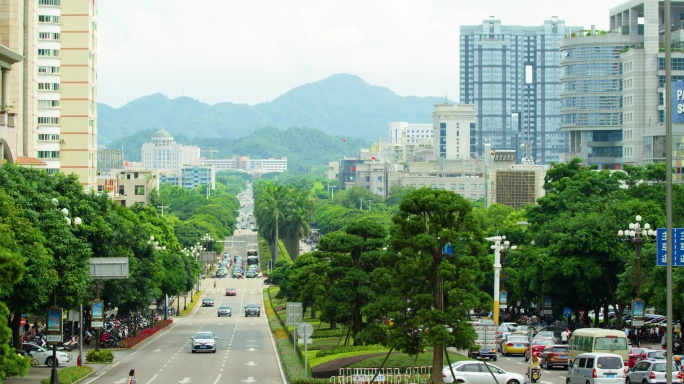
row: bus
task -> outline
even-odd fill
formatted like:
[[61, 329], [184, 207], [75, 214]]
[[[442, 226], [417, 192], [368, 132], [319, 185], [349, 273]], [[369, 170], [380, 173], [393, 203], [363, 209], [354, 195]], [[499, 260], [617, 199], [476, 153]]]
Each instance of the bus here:
[[627, 336], [624, 331], [595, 328], [581, 328], [573, 332], [568, 343], [569, 345], [568, 359], [570, 366], [576, 356], [580, 354], [590, 352], [613, 353], [621, 356], [626, 365], [629, 361], [629, 349]]
[[247, 251], [247, 257], [252, 256], [258, 256], [258, 251], [255, 249], [251, 249]]

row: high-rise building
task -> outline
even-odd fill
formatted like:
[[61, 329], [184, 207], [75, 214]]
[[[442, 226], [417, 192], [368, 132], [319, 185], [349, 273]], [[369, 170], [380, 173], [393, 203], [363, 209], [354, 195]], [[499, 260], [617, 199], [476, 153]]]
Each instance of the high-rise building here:
[[432, 124], [419, 124], [404, 122], [389, 122], [389, 131], [390, 143], [395, 144], [406, 144], [410, 145], [431, 144], [433, 139], [433, 128]]
[[504, 25], [493, 17], [479, 25], [460, 26], [460, 103], [475, 104], [477, 115], [476, 129], [471, 135], [471, 152], [482, 158], [486, 142], [490, 142], [493, 150], [524, 148], [528, 151], [518, 151], [517, 162], [521, 162], [527, 152], [537, 163], [546, 164], [552, 161], [558, 162], [562, 153], [566, 152], [566, 135], [561, 131], [560, 106], [560, 60], [559, 49], [563, 37], [582, 28], [566, 26], [564, 21], [554, 16], [539, 26]]
[[37, 0], [42, 4], [51, 4], [55, 7], [61, 7], [61, 28], [60, 37], [61, 41], [60, 100], [60, 124], [61, 128], [60, 139], [65, 141], [61, 144], [60, 159], [60, 169], [64, 174], [76, 173], [81, 183], [88, 189], [97, 188], [97, 68], [97, 43], [96, 0]]
[[[620, 169], [623, 164], [642, 165], [664, 161], [666, 156], [665, 135], [665, 59], [663, 30], [667, 24], [672, 30], [672, 46], [676, 48], [672, 53], [672, 81], [684, 80], [684, 55], [681, 50], [684, 46], [684, 0], [671, 0], [671, 19], [669, 23], [663, 20], [664, 4], [657, 0], [629, 0], [610, 9], [610, 29], [606, 31], [590, 30], [568, 36], [563, 42], [561, 48], [563, 75], [562, 79], [563, 129], [570, 134], [570, 147], [565, 159], [579, 157], [585, 163], [609, 169]], [[681, 182], [684, 163], [684, 126], [673, 123], [673, 181]]]
[[0, 67], [2, 71], [2, 101], [0, 105], [0, 143], [2, 159], [22, 165], [46, 168], [48, 172], [76, 173], [85, 190], [97, 189], [96, 174], [96, 141], [97, 137], [96, 88], [96, 0], [7, 0], [0, 3]]
[[175, 142], [173, 136], [167, 131], [162, 129], [155, 133], [152, 138], [152, 142], [143, 144], [141, 153], [143, 166], [144, 169], [151, 169], [160, 170], [171, 175], [180, 175], [182, 165], [189, 165], [197, 164], [199, 160], [200, 151], [198, 147], [194, 146], [185, 146]]

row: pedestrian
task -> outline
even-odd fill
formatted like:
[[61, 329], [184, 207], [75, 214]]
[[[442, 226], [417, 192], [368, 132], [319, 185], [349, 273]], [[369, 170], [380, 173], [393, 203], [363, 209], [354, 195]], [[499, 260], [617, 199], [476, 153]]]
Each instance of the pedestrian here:
[[26, 319], [23, 327], [24, 333], [24, 334], [28, 334], [30, 331], [30, 325], [28, 321]]
[[129, 376], [127, 381], [126, 384], [137, 384], [137, 379], [135, 375], [135, 369], [131, 369], [129, 373]]
[[568, 342], [569, 336], [569, 332], [567, 326], [566, 329], [561, 332], [561, 343], [563, 344], [567, 344]]

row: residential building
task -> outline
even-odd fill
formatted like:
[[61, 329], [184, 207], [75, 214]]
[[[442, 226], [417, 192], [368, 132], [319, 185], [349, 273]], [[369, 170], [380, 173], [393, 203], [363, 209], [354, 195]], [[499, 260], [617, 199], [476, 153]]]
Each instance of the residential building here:
[[[563, 37], [582, 28], [566, 26], [564, 21], [554, 17], [538, 26], [503, 25], [501, 21], [491, 17], [480, 25], [460, 26], [460, 103], [474, 104], [477, 112], [477, 122], [471, 136], [471, 152], [482, 159], [486, 142], [492, 143], [492, 149], [519, 149], [523, 145], [529, 149], [529, 154], [537, 163], [546, 164], [559, 161], [562, 153], [567, 152], [566, 134], [561, 131], [560, 105], [560, 56], [558, 52]], [[527, 151], [516, 151], [517, 161], [521, 162]]]
[[437, 159], [443, 158], [448, 159], [466, 159], [471, 158], [471, 134], [476, 132], [477, 121], [477, 112], [474, 105], [470, 104], [460, 104], [456, 105], [445, 103], [436, 105], [433, 114], [433, 138], [434, 158]]
[[201, 159], [201, 163], [205, 165], [213, 165], [216, 172], [224, 171], [229, 170], [237, 170], [237, 159]]
[[60, 169], [64, 174], [76, 173], [82, 185], [87, 189], [95, 189], [97, 185], [97, 155], [97, 20], [97, 1], [69, 0], [39, 0], [38, 2], [45, 5], [52, 4], [53, 7], [61, 7], [60, 58], [60, 96], [59, 100], [60, 116], [59, 123], [61, 127], [60, 136], [61, 147], [60, 154]]
[[181, 167], [181, 187], [188, 189], [192, 189], [202, 185], [211, 185], [211, 189], [215, 189], [215, 168], [211, 165], [197, 165], [187, 166], [188, 165]]
[[[59, 1], [48, 1], [42, 0], [38, 2], [37, 33], [37, 54], [34, 59], [37, 65], [36, 86], [35, 93], [37, 97], [37, 119], [35, 128], [37, 132], [37, 157], [46, 163], [48, 173], [59, 173], [62, 153], [61, 148], [65, 140], [61, 136], [60, 112], [61, 76], [61, 9]], [[32, 127], [27, 125], [27, 129], [35, 129]]]
[[135, 204], [148, 205], [152, 190], [159, 190], [159, 172], [155, 170], [136, 169], [130, 168], [128, 169], [112, 169], [110, 175], [102, 175], [97, 178], [98, 182], [97, 189], [98, 193], [107, 193], [112, 200], [121, 204], [122, 206], [129, 207]]

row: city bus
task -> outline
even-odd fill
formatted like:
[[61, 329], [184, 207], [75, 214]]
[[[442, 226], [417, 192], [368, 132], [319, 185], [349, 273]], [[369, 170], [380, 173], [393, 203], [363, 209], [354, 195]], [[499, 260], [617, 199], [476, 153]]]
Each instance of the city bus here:
[[576, 356], [580, 354], [590, 352], [613, 353], [621, 356], [626, 365], [629, 361], [629, 345], [627, 337], [624, 331], [596, 328], [582, 328], [574, 331], [571, 336], [569, 342], [568, 360], [570, 365]]
[[248, 257], [251, 256], [258, 256], [258, 251], [255, 249], [251, 249], [247, 251], [247, 255]]

